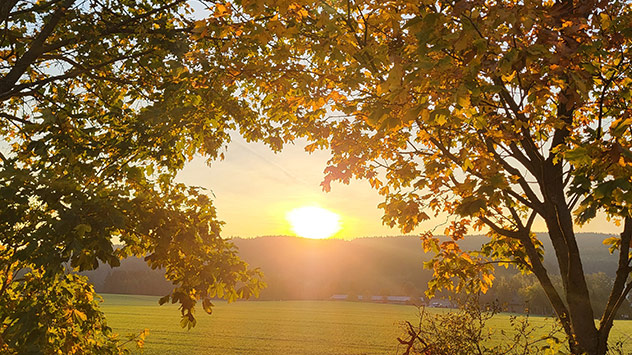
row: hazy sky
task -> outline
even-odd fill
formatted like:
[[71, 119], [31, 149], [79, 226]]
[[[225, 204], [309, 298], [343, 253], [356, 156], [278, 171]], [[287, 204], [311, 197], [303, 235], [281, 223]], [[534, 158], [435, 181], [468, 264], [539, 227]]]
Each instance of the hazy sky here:
[[261, 143], [247, 143], [240, 137], [234, 136], [223, 161], [216, 161], [209, 167], [202, 158], [195, 159], [179, 174], [179, 180], [188, 184], [205, 187], [212, 192], [220, 220], [227, 222], [223, 230], [225, 236], [254, 237], [264, 235], [288, 235], [292, 234], [286, 215], [292, 209], [304, 206], [320, 206], [341, 215], [342, 228], [335, 237], [348, 239], [357, 237], [381, 235], [398, 235], [400, 231], [383, 226], [381, 222], [381, 212], [376, 206], [382, 200], [366, 181], [356, 181], [348, 185], [332, 184], [332, 191], [324, 193], [320, 185], [328, 156], [327, 152], [319, 151], [309, 154], [304, 151], [304, 142], [286, 147], [281, 153], [275, 154]]
[[[190, 185], [201, 186], [213, 193], [219, 218], [226, 222], [223, 231], [224, 237], [252, 237], [268, 235], [293, 235], [286, 217], [287, 212], [298, 207], [316, 205], [340, 214], [343, 228], [333, 237], [348, 239], [367, 236], [401, 235], [400, 230], [381, 225], [382, 212], [376, 207], [382, 200], [375, 190], [371, 189], [367, 181], [354, 181], [349, 185], [337, 183], [332, 184], [332, 190], [326, 194], [320, 187], [329, 152], [318, 151], [310, 155], [303, 150], [305, 142], [300, 142], [295, 145], [286, 147], [281, 153], [275, 154], [261, 143], [246, 143], [239, 135], [234, 135], [225, 155], [225, 160], [215, 162], [209, 167], [202, 158], [193, 159], [179, 175], [179, 180]], [[598, 219], [580, 230], [588, 232], [619, 233], [619, 228], [601, 218]], [[419, 233], [438, 226], [434, 233], [442, 233], [444, 219], [429, 220], [414, 232]], [[545, 231], [543, 223], [536, 223], [534, 231]]]

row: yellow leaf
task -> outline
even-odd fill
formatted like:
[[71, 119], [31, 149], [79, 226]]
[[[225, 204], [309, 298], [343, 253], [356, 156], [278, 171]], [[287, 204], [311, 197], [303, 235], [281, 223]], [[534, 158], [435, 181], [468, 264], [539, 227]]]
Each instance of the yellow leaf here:
[[473, 165], [469, 158], [464, 161], [464, 162], [462, 167], [464, 171], [465, 171], [469, 170], [473, 168]]
[[511, 82], [515, 76], [516, 75], [516, 71], [514, 71], [510, 74], [506, 75], [502, 75], [502, 80], [505, 82]]
[[230, 13], [230, 10], [226, 5], [217, 3], [215, 6], [214, 18], [215, 17], [221, 17], [226, 15]]

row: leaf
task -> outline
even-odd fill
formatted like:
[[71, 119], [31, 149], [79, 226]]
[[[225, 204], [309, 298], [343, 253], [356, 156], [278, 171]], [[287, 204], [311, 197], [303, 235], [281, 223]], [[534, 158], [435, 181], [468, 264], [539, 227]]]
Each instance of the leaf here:
[[205, 312], [209, 314], [212, 314], [212, 307], [214, 306], [210, 299], [206, 298], [204, 299], [203, 300], [203, 306], [202, 306]]
[[171, 295], [167, 295], [162, 297], [161, 297], [158, 302], [160, 304], [158, 305], [162, 305], [168, 302], [169, 302]]
[[462, 166], [463, 170], [469, 170], [473, 168], [473, 166], [472, 162], [468, 159], [466, 159], [463, 164]]
[[80, 311], [75, 309], [76, 310], [72, 310], [72, 317], [75, 322], [79, 322], [79, 323], [83, 322], [87, 320], [87, 318], [86, 314]]
[[86, 233], [88, 233], [92, 231], [92, 227], [90, 225], [86, 224], [78, 224], [74, 229], [77, 234], [79, 237], [83, 237]]
[[486, 206], [486, 200], [472, 196], [464, 198], [461, 202], [457, 207], [455, 212], [461, 216], [465, 217], [472, 216], [476, 215], [485, 210]]
[[612, 255], [615, 251], [620, 249], [621, 242], [621, 238], [619, 237], [610, 237], [603, 240], [603, 244], [609, 246], [609, 251]]

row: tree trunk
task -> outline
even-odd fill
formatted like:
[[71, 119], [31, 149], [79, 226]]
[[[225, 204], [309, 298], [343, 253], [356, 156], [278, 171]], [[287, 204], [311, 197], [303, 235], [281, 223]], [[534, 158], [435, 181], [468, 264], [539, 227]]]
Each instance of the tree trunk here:
[[545, 211], [544, 217], [557, 258], [566, 296], [566, 302], [569, 314], [572, 334], [568, 334], [571, 341], [575, 343], [576, 347], [572, 347], [572, 351], [579, 354], [600, 355], [605, 353], [599, 351], [599, 345], [600, 341], [599, 332], [595, 324], [595, 319], [575, 234], [572, 216], [565, 199], [564, 188], [561, 177], [562, 167], [558, 165], [550, 165], [545, 163], [542, 176]]

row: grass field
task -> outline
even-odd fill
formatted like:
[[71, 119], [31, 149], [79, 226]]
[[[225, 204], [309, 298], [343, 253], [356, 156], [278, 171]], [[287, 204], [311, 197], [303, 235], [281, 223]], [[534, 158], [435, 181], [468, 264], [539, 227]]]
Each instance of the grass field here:
[[180, 316], [176, 305], [157, 306], [157, 297], [122, 295], [102, 295], [105, 301], [102, 307], [107, 316], [109, 325], [122, 335], [148, 328], [150, 332], [145, 345], [144, 354], [378, 354], [395, 353], [397, 346], [396, 337], [401, 333], [396, 323], [406, 319], [415, 321], [418, 310], [413, 306], [321, 301], [256, 301], [231, 303], [217, 302], [212, 317], [198, 311], [198, 325], [189, 331], [179, 327]]
[[[231, 303], [217, 302], [213, 315], [209, 316], [204, 313], [198, 313], [198, 325], [189, 331], [179, 327], [180, 316], [176, 305], [157, 306], [158, 297], [127, 295], [106, 295], [102, 307], [107, 316], [109, 325], [120, 334], [136, 333], [145, 328], [151, 329], [144, 350], [145, 354], [357, 354], [395, 354], [397, 350], [397, 337], [402, 333], [397, 324], [404, 320], [416, 322], [419, 310], [412, 306], [364, 303], [320, 301], [255, 301]], [[628, 334], [632, 334], [632, 321], [618, 321], [613, 332], [613, 338], [629, 338]], [[508, 315], [499, 314], [487, 324], [496, 329], [510, 329]], [[533, 316], [530, 321], [532, 325], [550, 323], [550, 319]]]

